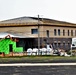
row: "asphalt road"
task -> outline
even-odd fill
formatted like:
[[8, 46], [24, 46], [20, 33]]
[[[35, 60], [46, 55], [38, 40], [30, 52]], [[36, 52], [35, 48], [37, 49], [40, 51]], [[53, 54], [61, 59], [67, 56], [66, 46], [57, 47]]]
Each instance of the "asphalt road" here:
[[64, 66], [52, 66], [48, 65], [50, 66], [0, 66], [0, 75], [76, 75], [76, 65], [75, 65], [69, 66], [71, 65], [67, 66], [62, 65]]

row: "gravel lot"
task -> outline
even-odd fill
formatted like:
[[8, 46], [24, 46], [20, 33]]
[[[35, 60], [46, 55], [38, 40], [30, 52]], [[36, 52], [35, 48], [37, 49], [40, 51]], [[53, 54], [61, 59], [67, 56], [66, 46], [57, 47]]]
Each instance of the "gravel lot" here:
[[17, 66], [13, 67], [15, 66], [11, 67], [7, 67], [9, 66], [5, 67], [0, 67], [0, 75], [76, 75], [76, 65], [74, 66]]

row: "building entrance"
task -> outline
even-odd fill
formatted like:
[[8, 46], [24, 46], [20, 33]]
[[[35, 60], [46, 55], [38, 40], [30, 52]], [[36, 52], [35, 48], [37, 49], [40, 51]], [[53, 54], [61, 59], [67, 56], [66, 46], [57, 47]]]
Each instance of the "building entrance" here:
[[9, 52], [13, 52], [13, 48], [12, 44], [9, 44]]

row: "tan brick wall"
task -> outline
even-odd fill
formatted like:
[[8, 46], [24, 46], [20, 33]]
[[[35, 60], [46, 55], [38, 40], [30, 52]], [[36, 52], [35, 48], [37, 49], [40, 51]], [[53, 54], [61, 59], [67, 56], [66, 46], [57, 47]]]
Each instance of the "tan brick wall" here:
[[[50, 34], [49, 32], [49, 37], [61, 37], [60, 38], [64, 37], [62, 38], [72, 37], [76, 37], [75, 34], [75, 32], [76, 28], [64, 27], [56, 27], [47, 26], [43, 27], [43, 36], [46, 37], [46, 31], [49, 30]], [[54, 29], [56, 29], [57, 31], [57, 35], [55, 36], [54, 35]], [[58, 31], [59, 28], [60, 30], [60, 36], [58, 36]], [[63, 31], [64, 29], [65, 31], [65, 36], [63, 36]], [[73, 36], [71, 36], [71, 30], [73, 30]], [[70, 33], [69, 32], [69, 37], [68, 34], [68, 29]]]

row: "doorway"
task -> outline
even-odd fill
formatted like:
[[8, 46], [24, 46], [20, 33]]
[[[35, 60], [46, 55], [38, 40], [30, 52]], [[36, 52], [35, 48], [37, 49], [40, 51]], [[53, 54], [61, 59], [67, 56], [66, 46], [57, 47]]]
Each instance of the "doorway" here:
[[9, 44], [9, 52], [13, 52], [13, 48], [12, 44]]

